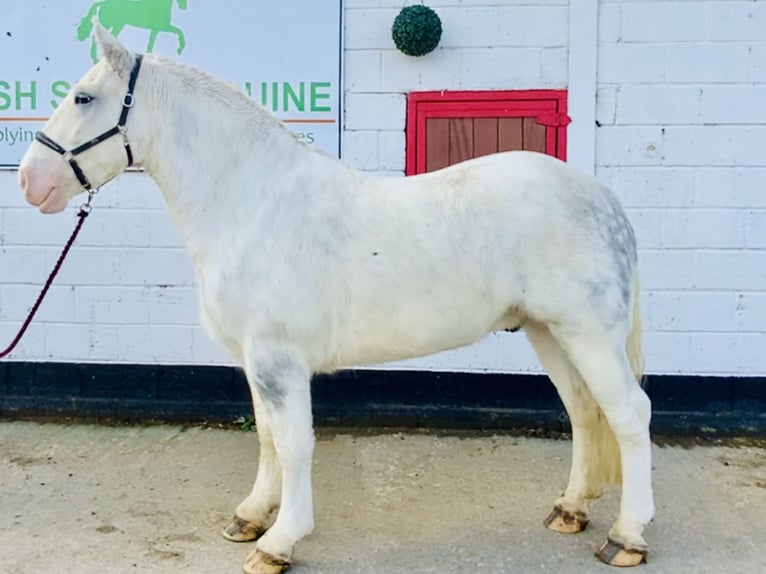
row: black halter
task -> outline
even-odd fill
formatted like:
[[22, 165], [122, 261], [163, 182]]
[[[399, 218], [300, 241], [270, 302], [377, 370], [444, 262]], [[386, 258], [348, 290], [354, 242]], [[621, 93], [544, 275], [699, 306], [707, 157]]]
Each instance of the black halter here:
[[87, 142], [67, 151], [52, 139], [40, 131], [36, 132], [35, 138], [38, 142], [62, 155], [63, 159], [69, 163], [81, 185], [88, 191], [92, 191], [93, 187], [79, 166], [74, 157], [117, 134], [122, 134], [129, 167], [133, 165], [133, 155], [126, 134], [126, 122], [129, 110], [134, 106], [134, 97], [133, 93], [142, 62], [142, 55], [137, 54], [130, 76], [127, 91], [123, 98], [123, 105], [117, 125]]

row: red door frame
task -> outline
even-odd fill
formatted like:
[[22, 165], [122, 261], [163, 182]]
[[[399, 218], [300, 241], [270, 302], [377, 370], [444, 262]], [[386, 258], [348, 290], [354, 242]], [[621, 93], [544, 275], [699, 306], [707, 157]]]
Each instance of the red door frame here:
[[567, 90], [515, 90], [513, 91], [443, 91], [413, 92], [408, 94], [407, 105], [406, 136], [406, 163], [405, 174], [410, 175], [425, 172], [426, 160], [426, 119], [431, 118], [526, 117], [536, 117], [539, 122], [547, 126], [546, 153], [566, 161], [566, 125], [570, 122], [567, 113]]

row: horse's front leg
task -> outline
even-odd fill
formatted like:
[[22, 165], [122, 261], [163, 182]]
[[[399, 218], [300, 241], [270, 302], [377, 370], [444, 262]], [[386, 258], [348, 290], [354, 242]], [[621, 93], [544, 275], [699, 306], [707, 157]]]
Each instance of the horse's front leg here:
[[261, 400], [270, 425], [277, 460], [281, 469], [281, 503], [275, 522], [258, 541], [256, 548], [245, 559], [244, 571], [249, 574], [274, 574], [284, 571], [289, 567], [295, 544], [312, 531], [314, 525], [311, 468], [315, 439], [313, 430], [310, 391], [310, 370], [298, 355], [283, 348], [259, 344], [245, 355], [246, 372], [250, 383]]
[[278, 462], [271, 427], [266, 408], [257, 391], [256, 385], [251, 385], [255, 417], [259, 442], [259, 460], [256, 479], [250, 495], [236, 508], [234, 519], [223, 529], [223, 536], [229, 540], [239, 542], [257, 540], [271, 525], [279, 507], [281, 492], [281, 473]]

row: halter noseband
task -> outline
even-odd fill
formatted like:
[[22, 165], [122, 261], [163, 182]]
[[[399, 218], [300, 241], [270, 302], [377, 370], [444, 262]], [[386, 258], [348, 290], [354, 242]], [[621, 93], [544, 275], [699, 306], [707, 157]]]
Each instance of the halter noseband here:
[[76, 156], [117, 134], [122, 134], [129, 167], [133, 165], [133, 155], [127, 137], [126, 122], [129, 110], [134, 106], [134, 91], [142, 60], [142, 55], [138, 54], [135, 57], [135, 62], [130, 75], [127, 91], [123, 98], [123, 105], [119, 119], [115, 126], [99, 135], [89, 141], [70, 150], [65, 149], [41, 131], [36, 132], [35, 137], [36, 141], [58, 153], [68, 162], [81, 185], [89, 192], [93, 191], [93, 187], [77, 163]]

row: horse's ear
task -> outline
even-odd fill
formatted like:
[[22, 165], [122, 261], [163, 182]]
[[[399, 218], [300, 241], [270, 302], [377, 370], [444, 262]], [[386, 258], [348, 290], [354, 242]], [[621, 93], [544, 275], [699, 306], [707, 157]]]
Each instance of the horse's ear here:
[[101, 55], [121, 77], [127, 78], [133, 66], [134, 60], [134, 55], [126, 48], [100, 24], [100, 23], [95, 15], [93, 20], [94, 28], [94, 36]]

